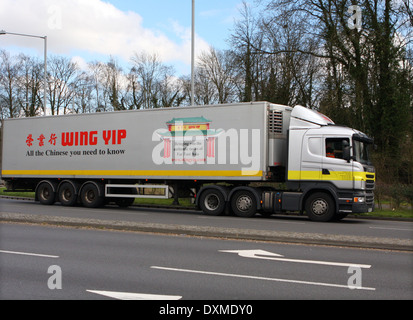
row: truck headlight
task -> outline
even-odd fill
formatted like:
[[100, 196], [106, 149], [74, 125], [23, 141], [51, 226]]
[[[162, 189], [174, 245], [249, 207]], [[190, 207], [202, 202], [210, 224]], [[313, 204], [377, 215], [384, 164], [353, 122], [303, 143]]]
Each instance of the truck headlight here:
[[365, 197], [354, 197], [354, 203], [364, 203], [365, 201]]

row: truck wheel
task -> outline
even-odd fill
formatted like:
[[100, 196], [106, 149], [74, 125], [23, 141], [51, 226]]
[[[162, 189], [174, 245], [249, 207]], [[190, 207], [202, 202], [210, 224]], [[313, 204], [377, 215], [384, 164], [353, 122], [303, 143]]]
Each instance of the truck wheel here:
[[88, 208], [96, 208], [102, 206], [104, 203], [104, 197], [100, 195], [99, 188], [99, 186], [95, 183], [91, 182], [84, 185], [81, 192], [81, 201], [84, 206]]
[[235, 192], [231, 199], [231, 207], [235, 215], [241, 217], [251, 217], [255, 215], [257, 211], [257, 201], [253, 193], [249, 191], [240, 190], [240, 191]]
[[51, 205], [55, 203], [55, 199], [56, 195], [54, 187], [53, 187], [52, 183], [48, 182], [49, 181], [44, 181], [39, 184], [36, 189], [36, 196], [40, 203], [44, 205]]
[[334, 202], [330, 195], [322, 192], [318, 192], [313, 194], [308, 197], [305, 204], [305, 209], [308, 216], [312, 221], [324, 222], [328, 222], [333, 220], [335, 213], [335, 209]]
[[63, 182], [61, 186], [59, 187], [58, 198], [60, 203], [64, 206], [74, 206], [77, 202], [77, 190], [76, 186], [72, 183], [67, 181], [68, 182]]
[[226, 205], [224, 196], [223, 195], [219, 190], [211, 189], [204, 192], [203, 192], [200, 198], [200, 202], [199, 204], [201, 209], [205, 214], [213, 216], [218, 216], [223, 214]]

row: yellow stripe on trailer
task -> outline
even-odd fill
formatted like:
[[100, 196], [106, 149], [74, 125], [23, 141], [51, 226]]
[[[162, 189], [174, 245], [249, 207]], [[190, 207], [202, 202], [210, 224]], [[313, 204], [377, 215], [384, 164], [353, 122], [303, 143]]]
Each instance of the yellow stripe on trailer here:
[[142, 170], [138, 171], [132, 170], [2, 170], [2, 177], [16, 177], [20, 176], [31, 177], [43, 177], [41, 176], [53, 177], [74, 176], [79, 177], [86, 176], [90, 177], [90, 176], [102, 178], [105, 177], [136, 177], [140, 176], [145, 177], [221, 177], [262, 177], [263, 171], [248, 170], [224, 171], [226, 170], [210, 171], [194, 171], [186, 170], [176, 171], [172, 170], [168, 171], [156, 170]]

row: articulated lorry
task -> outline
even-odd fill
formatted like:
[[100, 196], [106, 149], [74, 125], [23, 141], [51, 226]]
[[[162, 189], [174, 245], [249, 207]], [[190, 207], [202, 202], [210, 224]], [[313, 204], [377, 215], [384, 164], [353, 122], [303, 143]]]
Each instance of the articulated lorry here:
[[126, 206], [132, 205], [135, 198], [169, 198], [192, 197], [199, 208], [207, 215], [219, 215], [230, 212], [240, 217], [250, 217], [258, 213], [266, 215], [294, 212], [306, 213], [311, 220], [318, 221], [340, 220], [350, 213], [372, 212], [374, 208], [375, 171], [369, 157], [369, 148], [373, 142], [368, 136], [354, 129], [337, 125], [326, 116], [301, 106], [291, 107], [264, 102], [159, 109], [15, 119], [4, 120], [2, 126], [1, 176], [9, 190], [34, 191], [36, 200], [48, 206], [57, 202], [64, 206], [82, 205], [86, 207], [99, 207], [108, 203]]

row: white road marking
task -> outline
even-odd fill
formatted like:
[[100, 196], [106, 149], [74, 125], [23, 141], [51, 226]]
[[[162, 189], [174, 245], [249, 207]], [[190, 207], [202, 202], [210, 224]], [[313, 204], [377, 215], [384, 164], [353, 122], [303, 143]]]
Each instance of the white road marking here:
[[113, 298], [120, 300], [178, 300], [182, 299], [182, 296], [162, 295], [145, 294], [139, 293], [116, 292], [110, 291], [103, 291], [89, 290], [85, 290], [88, 292]]
[[[266, 277], [245, 275], [225, 273], [204, 271], [196, 270], [183, 269], [163, 267], [157, 266], [151, 266], [152, 269], [156, 269], [161, 270], [179, 272], [192, 273], [210, 275], [229, 277], [249, 279], [258, 280], [280, 282], [284, 282], [289, 283], [309, 285], [320, 286], [332, 287], [350, 289], [349, 285], [344, 285], [328, 283], [316, 282], [298, 280], [286, 279], [272, 278]], [[375, 288], [365, 287], [356, 287], [355, 289], [362, 290], [366, 290], [373, 291], [377, 290]]]
[[371, 229], [389, 230], [405, 231], [413, 231], [413, 229], [402, 228], [386, 227], [368, 227]]
[[[264, 250], [256, 249], [258, 250], [219, 250], [219, 252], [236, 253], [240, 256], [242, 257], [251, 258], [266, 259], [272, 257], [283, 257], [285, 256], [276, 253], [272, 253]], [[258, 257], [260, 256], [266, 256], [264, 257]]]
[[0, 250], [0, 253], [12, 254], [19, 255], [34, 256], [38, 257], [51, 258], [59, 258], [59, 256], [50, 255], [40, 254], [32, 253], [20, 252], [12, 251]]
[[235, 253], [242, 257], [268, 260], [299, 263], [313, 264], [333, 266], [348, 267], [371, 268], [371, 265], [360, 264], [356, 263], [351, 263], [333, 262], [313, 260], [291, 259], [285, 258], [281, 255], [261, 250], [219, 250], [219, 252], [230, 253]]

